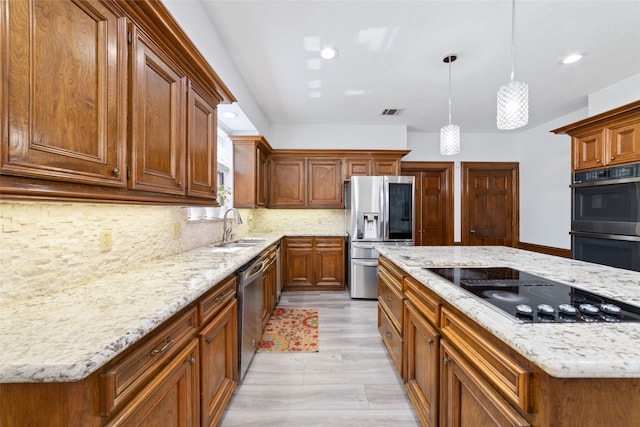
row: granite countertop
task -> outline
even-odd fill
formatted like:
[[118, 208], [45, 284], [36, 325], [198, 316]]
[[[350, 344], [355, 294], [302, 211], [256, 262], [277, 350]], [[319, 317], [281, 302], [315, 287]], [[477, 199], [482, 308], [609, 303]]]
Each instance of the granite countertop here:
[[2, 302], [0, 306], [0, 382], [70, 382], [85, 378], [139, 339], [232, 274], [266, 248], [281, 239], [282, 235], [269, 235], [256, 246], [237, 251], [220, 251], [209, 245], [145, 264], [133, 269], [80, 285], [72, 284], [61, 287], [54, 292], [30, 295], [28, 299]]
[[510, 267], [623, 301], [634, 306], [640, 306], [640, 273], [505, 247], [381, 247], [379, 252], [456, 308], [468, 316], [534, 364], [553, 377], [564, 378], [640, 378], [640, 322], [622, 323], [520, 323], [502, 313], [495, 308], [422, 267], [452, 267], [465, 266]]

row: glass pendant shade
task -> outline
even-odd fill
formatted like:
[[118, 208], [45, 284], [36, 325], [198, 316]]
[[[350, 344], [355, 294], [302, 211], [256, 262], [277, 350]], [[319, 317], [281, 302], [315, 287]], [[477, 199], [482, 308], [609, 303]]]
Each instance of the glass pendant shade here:
[[528, 86], [525, 82], [512, 81], [507, 84], [500, 87], [497, 94], [497, 129], [504, 130], [516, 129], [525, 126], [528, 122]]
[[458, 125], [449, 124], [442, 127], [440, 131], [440, 155], [454, 155], [460, 153], [460, 129]]

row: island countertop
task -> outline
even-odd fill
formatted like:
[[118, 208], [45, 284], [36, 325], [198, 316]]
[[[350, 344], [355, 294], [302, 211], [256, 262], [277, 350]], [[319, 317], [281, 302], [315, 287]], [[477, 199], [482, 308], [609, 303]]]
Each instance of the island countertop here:
[[612, 323], [521, 323], [509, 318], [498, 309], [453, 285], [445, 279], [423, 267], [510, 267], [622, 301], [635, 306], [640, 306], [640, 273], [574, 260], [505, 247], [464, 247], [460, 246], [442, 247], [380, 247], [379, 252], [417, 280], [551, 376], [559, 378], [640, 378], [640, 322]]

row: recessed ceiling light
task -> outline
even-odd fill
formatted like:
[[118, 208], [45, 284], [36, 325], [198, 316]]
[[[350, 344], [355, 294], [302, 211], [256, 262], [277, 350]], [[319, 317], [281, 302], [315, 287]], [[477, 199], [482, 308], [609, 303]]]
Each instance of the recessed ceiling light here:
[[338, 54], [338, 52], [336, 48], [332, 47], [324, 47], [320, 52], [320, 56], [325, 59], [331, 59], [335, 58]]
[[574, 63], [582, 59], [584, 55], [580, 54], [571, 54], [564, 58], [562, 61], [563, 64], [569, 64]]
[[222, 113], [223, 117], [231, 119], [238, 117], [238, 114], [232, 111], [226, 111]]

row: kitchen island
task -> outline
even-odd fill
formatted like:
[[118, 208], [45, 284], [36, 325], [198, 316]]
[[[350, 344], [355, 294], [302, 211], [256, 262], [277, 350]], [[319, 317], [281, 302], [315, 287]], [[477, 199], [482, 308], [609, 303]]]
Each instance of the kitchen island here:
[[[464, 425], [460, 420], [473, 412], [475, 425], [482, 425], [483, 416], [499, 425], [633, 425], [640, 417], [640, 322], [527, 323], [518, 321], [469, 292], [458, 287], [426, 268], [481, 267], [508, 267], [533, 274], [636, 306], [640, 306], [640, 273], [503, 247], [436, 247], [380, 248], [381, 260], [380, 322], [382, 336], [403, 360], [397, 365], [404, 378], [406, 388], [424, 424]], [[394, 293], [387, 292], [390, 272], [402, 280], [402, 288]], [[403, 298], [403, 312], [394, 316], [391, 309], [397, 297]], [[396, 325], [397, 337], [388, 325], [394, 321]]]

